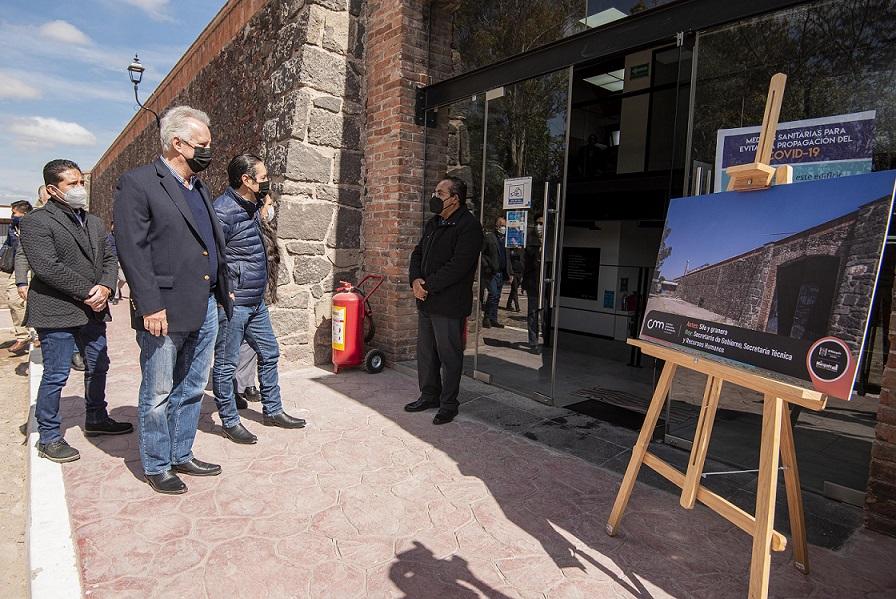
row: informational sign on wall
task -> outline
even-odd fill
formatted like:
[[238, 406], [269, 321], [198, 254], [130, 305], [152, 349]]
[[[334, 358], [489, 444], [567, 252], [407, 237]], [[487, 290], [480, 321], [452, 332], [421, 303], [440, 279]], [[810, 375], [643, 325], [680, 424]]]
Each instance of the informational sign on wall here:
[[767, 376], [849, 400], [865, 338], [886, 234], [892, 210], [896, 171], [885, 171], [851, 177], [775, 186], [767, 190], [744, 193], [732, 192], [672, 199], [667, 215], [666, 229], [640, 337], [702, 353], [712, 358], [736, 363]]
[[564, 247], [562, 251], [562, 266], [560, 290], [560, 295], [566, 297], [587, 300], [598, 300], [598, 283], [600, 267], [600, 248]]
[[[777, 134], [770, 165], [791, 165], [794, 169], [793, 182], [822, 180], [871, 172], [876, 110], [856, 113], [782, 123], [778, 125]], [[715, 163], [715, 192], [727, 190], [729, 179], [725, 171], [728, 167], [754, 162], [759, 136], [760, 126], [718, 130]]]
[[506, 227], [505, 246], [508, 248], [524, 248], [526, 244], [527, 226], [527, 211], [524, 210], [506, 211]]
[[532, 204], [532, 177], [519, 177], [519, 178], [504, 179], [503, 202], [503, 208], [507, 210], [530, 209]]

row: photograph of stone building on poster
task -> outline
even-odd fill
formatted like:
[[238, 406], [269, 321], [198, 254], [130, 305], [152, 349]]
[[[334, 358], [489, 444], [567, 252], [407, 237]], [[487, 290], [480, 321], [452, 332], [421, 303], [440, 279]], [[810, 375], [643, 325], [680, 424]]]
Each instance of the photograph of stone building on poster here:
[[750, 193], [726, 193], [674, 199], [670, 204], [641, 336], [705, 353], [847, 400], [849, 396], [865, 334], [893, 200], [895, 171], [889, 171], [844, 178], [787, 185]]

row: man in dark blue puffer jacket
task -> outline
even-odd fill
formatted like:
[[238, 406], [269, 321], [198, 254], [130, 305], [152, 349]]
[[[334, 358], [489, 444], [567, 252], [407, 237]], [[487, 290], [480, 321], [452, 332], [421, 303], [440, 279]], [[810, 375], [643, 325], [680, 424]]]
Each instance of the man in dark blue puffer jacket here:
[[267, 169], [259, 157], [248, 154], [242, 154], [233, 158], [228, 165], [229, 188], [213, 202], [224, 233], [227, 270], [233, 297], [233, 316], [228, 320], [222, 312], [219, 316], [220, 324], [212, 373], [214, 394], [225, 437], [237, 443], [252, 444], [258, 439], [242, 425], [237, 409], [234, 384], [234, 373], [239, 360], [239, 348], [244, 338], [258, 356], [258, 368], [264, 425], [286, 428], [301, 428], [305, 426], [305, 420], [290, 416], [283, 411], [278, 376], [279, 347], [273, 331], [264, 295], [268, 283], [267, 258], [258, 215], [270, 188]]

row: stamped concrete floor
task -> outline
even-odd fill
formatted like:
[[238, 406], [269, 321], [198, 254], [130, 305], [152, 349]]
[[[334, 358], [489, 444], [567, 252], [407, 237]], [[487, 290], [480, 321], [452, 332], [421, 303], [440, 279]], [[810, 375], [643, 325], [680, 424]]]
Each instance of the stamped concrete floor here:
[[[617, 538], [607, 537], [604, 528], [621, 476], [489, 422], [489, 411], [475, 410], [475, 392], [467, 391], [461, 417], [447, 426], [433, 427], [430, 413], [405, 414], [403, 404], [416, 398], [416, 381], [392, 369], [376, 376], [349, 370], [334, 376], [321, 369], [307, 368], [282, 374], [286, 410], [309, 419], [310, 427], [296, 432], [261, 427], [257, 403], [243, 413], [244, 423], [260, 437], [257, 446], [238, 446], [222, 438], [210, 398], [206, 398], [194, 450], [198, 458], [223, 464], [221, 477], [187, 479], [189, 493], [173, 497], [156, 495], [141, 479], [136, 435], [90, 440], [82, 435], [81, 381], [73, 376], [64, 396], [66, 439], [82, 451], [82, 459], [63, 468], [84, 593], [88, 597], [199, 597], [446, 598], [745, 597], [750, 547], [749, 537], [702, 507], [684, 512], [675, 497], [662, 490], [638, 484]], [[859, 531], [838, 551], [811, 547], [812, 576], [803, 576], [788, 564], [789, 551], [773, 556], [771, 595], [777, 597], [891, 597], [896, 590], [895, 540]], [[112, 366], [108, 386], [112, 416], [133, 422], [139, 377], [134, 340], [121, 305], [110, 333]]]

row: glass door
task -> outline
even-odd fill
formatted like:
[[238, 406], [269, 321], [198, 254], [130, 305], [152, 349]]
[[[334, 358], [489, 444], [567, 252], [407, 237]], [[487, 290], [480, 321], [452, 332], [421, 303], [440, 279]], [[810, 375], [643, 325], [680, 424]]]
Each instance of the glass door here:
[[475, 327], [474, 378], [508, 388], [550, 404], [555, 351], [553, 328], [557, 286], [555, 278], [566, 155], [570, 69], [559, 71], [486, 92], [484, 110], [479, 213], [486, 237], [480, 268]]

